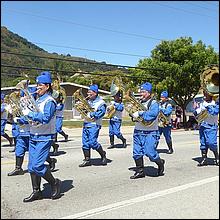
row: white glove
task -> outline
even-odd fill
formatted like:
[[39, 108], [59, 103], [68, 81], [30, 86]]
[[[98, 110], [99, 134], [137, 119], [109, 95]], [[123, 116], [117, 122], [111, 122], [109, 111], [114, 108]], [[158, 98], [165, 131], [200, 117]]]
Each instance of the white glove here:
[[25, 109], [23, 109], [22, 112], [24, 116], [27, 116], [31, 111], [27, 108]]
[[12, 120], [16, 123], [18, 123], [18, 121], [20, 118], [21, 117], [16, 117]]
[[87, 114], [88, 119], [89, 118], [91, 118], [90, 113], [89, 111]]
[[133, 113], [132, 117], [134, 118], [138, 118], [139, 116], [139, 111], [137, 111]]

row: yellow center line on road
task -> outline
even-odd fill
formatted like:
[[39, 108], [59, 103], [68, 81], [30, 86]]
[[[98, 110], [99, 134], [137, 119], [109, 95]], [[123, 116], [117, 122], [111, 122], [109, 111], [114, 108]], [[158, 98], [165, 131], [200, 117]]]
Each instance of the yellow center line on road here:
[[[2, 159], [4, 159], [3, 157], [1, 160], [1, 165], [6, 165], [15, 164], [15, 160], [13, 161], [2, 161]], [[199, 144], [199, 141], [189, 141], [191, 142], [186, 142], [180, 144], [182, 145], [186, 145], [195, 144]], [[24, 159], [23, 163], [27, 163], [29, 161], [25, 160]], [[68, 147], [64, 148], [62, 149], [68, 149]], [[181, 145], [179, 144], [175, 146]]]
[[[1, 166], [2, 165], [15, 164], [15, 161], [7, 161], [5, 162], [1, 162]], [[29, 161], [25, 160], [24, 159], [23, 163], [27, 163]]]

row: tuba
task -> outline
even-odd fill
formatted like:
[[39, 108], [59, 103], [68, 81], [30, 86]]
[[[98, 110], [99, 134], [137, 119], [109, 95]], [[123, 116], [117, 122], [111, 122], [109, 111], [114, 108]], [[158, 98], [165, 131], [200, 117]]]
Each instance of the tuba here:
[[[111, 86], [110, 89], [110, 94], [111, 92], [110, 96], [114, 96], [119, 93], [120, 93], [122, 97], [125, 90], [125, 89], [123, 85], [121, 77], [116, 77], [116, 78], [112, 80]], [[113, 105], [111, 105], [107, 107], [105, 117], [110, 119], [111, 118], [113, 117], [116, 111], [115, 106]]]
[[34, 112], [40, 112], [39, 106], [37, 104], [34, 98], [30, 92], [29, 92], [28, 88], [28, 84], [29, 80], [23, 80], [21, 81], [17, 84], [15, 88], [23, 91], [25, 95], [23, 98], [22, 96], [20, 100], [20, 104], [21, 110], [22, 110], [27, 108]]
[[161, 127], [166, 127], [169, 123], [168, 117], [165, 116], [161, 110], [158, 115], [158, 126]]
[[12, 115], [13, 118], [23, 116], [22, 111], [20, 107], [20, 93], [19, 91], [15, 91], [11, 93], [10, 94], [5, 96], [5, 103], [7, 104], [6, 109], [8, 113]]
[[161, 127], [166, 127], [169, 123], [169, 117], [165, 116], [163, 112], [161, 111], [159, 111], [158, 118], [158, 126]]
[[86, 115], [90, 112], [94, 112], [94, 110], [88, 103], [82, 92], [82, 88], [79, 89], [75, 91], [77, 92], [72, 93], [74, 94], [72, 95], [75, 101], [75, 105], [74, 106], [79, 113], [81, 114], [81, 117], [89, 121], [93, 121], [96, 119], [92, 119]]
[[[125, 110], [130, 114], [128, 115], [132, 115], [134, 112], [139, 111], [145, 111], [147, 110], [145, 106], [136, 99], [132, 93], [131, 90], [128, 90], [124, 96], [124, 98]], [[141, 117], [136, 118], [138, 119], [134, 119], [146, 126], [150, 126], [155, 122], [153, 121], [143, 121], [145, 120]]]
[[199, 114], [195, 116], [195, 118], [198, 123], [202, 123], [202, 121], [204, 121], [207, 117], [208, 119], [208, 112], [205, 108], [205, 110], [202, 110]]
[[209, 95], [215, 97], [213, 98], [217, 98], [219, 95], [219, 69], [218, 65], [213, 65], [206, 68], [205, 69], [200, 76], [201, 85], [201, 89], [205, 90]]
[[111, 96], [115, 96], [118, 92], [123, 93], [121, 94], [125, 93], [125, 88], [122, 81], [121, 77], [117, 77], [114, 79], [113, 80], [111, 84], [110, 90], [111, 94]]
[[56, 99], [59, 97], [60, 97], [61, 103], [64, 104], [66, 99], [66, 94], [65, 89], [60, 86], [61, 79], [60, 78], [59, 74], [57, 74], [57, 79], [53, 81], [55, 82], [52, 83], [53, 94], [52, 92], [52, 97]]
[[[207, 67], [206, 67], [201, 74], [200, 77], [201, 86], [200, 91], [204, 91], [206, 92], [215, 99], [217, 99], [219, 96], [219, 66], [217, 65], [212, 65]], [[200, 123], [205, 120], [208, 116], [208, 112], [205, 108], [205, 110], [202, 110], [199, 114], [195, 116], [196, 121], [199, 123]]]
[[106, 112], [105, 117], [109, 119], [113, 117], [116, 111], [116, 110], [114, 105], [109, 105], [106, 110]]

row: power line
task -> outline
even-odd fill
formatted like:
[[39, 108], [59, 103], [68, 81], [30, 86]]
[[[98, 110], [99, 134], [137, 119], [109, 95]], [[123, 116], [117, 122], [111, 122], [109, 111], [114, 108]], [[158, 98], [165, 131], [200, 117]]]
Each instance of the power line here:
[[1, 53], [9, 54], [14, 55], [18, 55], [19, 57], [19, 55], [23, 56], [39, 58], [47, 59], [58, 60], [64, 61], [71, 62], [86, 63], [94, 65], [100, 65], [116, 67], [128, 68], [139, 69], [146, 70], [163, 71], [162, 69], [152, 68], [138, 67], [123, 65], [110, 64], [104, 63], [95, 62], [83, 61], [71, 59], [58, 58], [45, 56], [36, 55], [28, 54], [19, 53], [11, 52], [1, 51]]
[[[88, 51], [92, 51], [101, 53], [114, 54], [120, 55], [133, 56], [138, 57], [149, 58], [151, 57], [143, 55], [131, 54], [119, 52], [115, 52], [109, 51], [98, 50], [83, 48], [74, 47], [64, 46], [52, 44], [45, 43], [33, 42], [32, 43], [45, 45], [50, 46], [62, 48], [66, 48], [80, 50]], [[217, 50], [220, 48], [212, 47]]]
[[4, 9], [5, 12], [5, 10], [26, 15], [28, 15], [41, 18], [55, 21], [60, 22], [67, 23], [71, 24], [88, 28], [92, 28], [93, 29], [105, 31], [112, 32], [116, 33], [121, 34], [132, 36], [144, 38], [160, 41], [163, 39], [161, 39], [144, 35], [131, 33], [119, 31], [105, 28], [94, 26], [83, 24], [78, 23], [70, 21], [68, 21], [61, 19], [53, 18], [45, 16], [41, 16], [27, 12], [22, 11], [18, 10], [10, 9]]
[[[23, 69], [31, 70], [44, 71], [58, 72], [63, 73], [70, 73], [74, 74], [78, 73], [83, 75], [86, 74], [84, 75], [89, 75], [106, 76], [117, 76], [114, 74], [115, 75], [111, 74], [103, 74], [91, 72], [81, 71], [74, 71], [62, 70], [58, 70], [58, 71], [54, 69], [46, 68], [29, 67], [25, 66], [17, 66], [5, 64], [1, 64], [1, 66], [6, 68]], [[142, 78], [143, 80], [143, 76], [139, 77], [141, 76], [124, 75], [120, 77], [135, 78]], [[145, 77], [145, 79], [150, 79], [152, 80], [157, 79], [159, 78], [153, 77]], [[22, 76], [21, 73], [19, 76], [23, 77]]]
[[214, 19], [217, 19], [217, 17], [213, 17], [213, 16], [206, 15], [199, 13], [197, 13], [183, 9], [177, 8], [169, 5], [165, 5], [157, 2], [156, 4], [155, 2], [155, 4], [165, 7], [173, 9], [180, 11], [186, 12], [187, 13], [194, 14], [207, 17]]
[[196, 6], [197, 7], [205, 9], [213, 12], [213, 9], [208, 8], [197, 4], [195, 4], [191, 2], [188, 2], [187, 0], [187, 4]]
[[32, 43], [45, 45], [50, 46], [64, 48], [74, 49], [79, 50], [90, 51], [104, 53], [111, 54], [124, 55], [128, 56], [143, 57], [149, 57], [144, 55], [131, 54], [119, 52], [106, 51], [100, 50], [91, 49], [83, 48], [74, 47], [66, 46], [57, 45], [53, 44], [43, 43], [36, 42], [32, 42]]

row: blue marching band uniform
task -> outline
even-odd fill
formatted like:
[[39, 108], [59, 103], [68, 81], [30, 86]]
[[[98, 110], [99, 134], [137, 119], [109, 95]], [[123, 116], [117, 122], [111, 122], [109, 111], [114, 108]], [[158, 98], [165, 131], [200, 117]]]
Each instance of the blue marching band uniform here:
[[58, 133], [62, 135], [65, 139], [65, 141], [68, 141], [68, 135], [66, 134], [65, 133], [62, 129], [63, 121], [64, 115], [63, 117], [64, 108], [64, 104], [60, 102], [60, 100], [57, 101], [56, 114], [56, 142], [57, 140], [57, 135]]
[[52, 144], [53, 150], [54, 155], [57, 155], [58, 153], [58, 151], [59, 145], [54, 142], [57, 142], [57, 138], [58, 134], [60, 134], [65, 138], [65, 142], [69, 141], [68, 140], [68, 135], [64, 132], [62, 128], [63, 124], [63, 120], [64, 116], [63, 117], [64, 109], [64, 104], [61, 102], [63, 101], [60, 93], [56, 99], [55, 97], [56, 103], [57, 101], [56, 114], [56, 129], [55, 140]]
[[61, 184], [61, 180], [54, 178], [50, 170], [46, 165], [45, 162], [48, 158], [51, 145], [55, 137], [55, 123], [56, 101], [52, 97], [50, 92], [52, 80], [51, 76], [49, 72], [44, 72], [36, 78], [37, 85], [37, 89], [38, 97], [36, 102], [41, 112], [36, 112], [32, 111], [28, 108], [23, 110], [23, 114], [34, 122], [30, 124], [30, 130], [29, 151], [28, 172], [30, 173], [33, 191], [30, 196], [24, 199], [23, 202], [29, 202], [43, 198], [41, 188], [40, 190], [41, 178], [42, 177], [50, 184], [52, 189], [51, 198], [54, 199], [58, 198], [60, 195]]
[[1, 92], [1, 136], [5, 138], [9, 141], [10, 146], [12, 146], [13, 142], [13, 140], [11, 137], [10, 138], [6, 132], [5, 134], [5, 128], [7, 121], [8, 115], [8, 111], [6, 109], [7, 104], [4, 102], [5, 96], [5, 94]]
[[197, 165], [199, 166], [203, 166], [207, 165], [207, 157], [208, 149], [209, 149], [213, 152], [215, 159], [214, 161], [216, 165], [219, 165], [219, 157], [217, 143], [218, 124], [219, 104], [219, 97], [216, 102], [213, 99], [207, 92], [204, 92], [204, 94], [205, 100], [197, 106], [195, 107], [194, 114], [196, 116], [202, 112], [204, 110], [206, 110], [208, 114], [208, 118], [207, 116], [200, 124], [199, 132], [200, 138], [200, 147], [202, 158], [201, 162]]
[[119, 90], [119, 92], [114, 96], [114, 100], [110, 102], [112, 103], [110, 105], [114, 106], [115, 110], [115, 111], [114, 115], [110, 118], [109, 123], [109, 128], [110, 146], [109, 145], [108, 149], [114, 148], [114, 135], [119, 139], [122, 141], [122, 145], [125, 149], [126, 145], [127, 147], [126, 140], [123, 136], [120, 130], [122, 122], [122, 113], [124, 109], [124, 104], [122, 103], [121, 96], [122, 95]]
[[103, 149], [100, 143], [97, 141], [102, 124], [102, 119], [105, 114], [106, 110], [106, 104], [104, 100], [99, 96], [98, 95], [98, 86], [95, 84], [90, 86], [88, 90], [88, 94], [89, 98], [88, 103], [94, 110], [93, 112], [88, 112], [88, 118], [92, 119], [92, 121], [90, 120], [84, 119], [82, 135], [82, 148], [84, 156], [84, 160], [83, 161], [79, 166], [80, 167], [90, 166], [91, 164], [90, 156], [91, 154], [91, 149], [95, 150], [100, 154], [101, 158], [101, 164], [103, 165], [107, 165], [107, 162], [106, 153]]
[[[10, 176], [23, 174], [22, 165], [25, 153], [29, 150], [28, 172], [30, 173], [33, 191], [29, 196], [22, 201], [29, 202], [43, 198], [42, 192], [40, 186], [42, 177], [50, 184], [52, 189], [51, 198], [56, 199], [60, 197], [61, 186], [62, 182], [58, 179], [53, 177], [51, 171], [45, 164], [45, 160], [50, 164], [51, 160], [49, 153], [51, 146], [55, 143], [56, 133], [62, 133], [63, 109], [64, 105], [58, 104], [52, 96], [52, 88], [51, 86], [52, 80], [50, 72], [43, 72], [36, 78], [37, 86], [35, 90], [38, 95], [36, 102], [41, 112], [34, 112], [27, 108], [22, 110], [24, 117], [15, 117], [14, 121], [19, 125], [19, 134], [17, 138], [15, 151], [16, 161], [16, 165], [15, 170], [7, 174]], [[164, 175], [164, 168], [165, 160], [160, 158], [157, 148], [161, 134], [163, 134], [169, 149], [168, 153], [173, 153], [171, 133], [171, 121], [172, 105], [168, 102], [168, 92], [164, 90], [161, 94], [161, 101], [160, 103], [151, 97], [152, 93], [152, 83], [146, 82], [140, 86], [140, 93], [142, 97], [142, 103], [147, 109], [143, 111], [138, 111], [130, 115], [135, 121], [135, 125], [133, 135], [133, 157], [136, 167], [136, 171], [129, 179], [145, 178], [144, 165], [144, 156], [148, 157], [151, 161], [156, 163], [158, 167], [157, 176]], [[84, 120], [82, 132], [82, 149], [84, 157], [83, 161], [78, 167], [91, 166], [91, 149], [95, 150], [101, 155], [101, 165], [107, 165], [107, 159], [106, 154], [98, 140], [99, 133], [102, 126], [102, 119], [105, 115], [107, 106], [105, 102], [98, 94], [99, 92], [98, 85], [94, 84], [88, 87], [88, 104], [93, 108], [93, 112], [88, 112], [87, 116]], [[207, 110], [208, 116], [200, 125], [200, 148], [202, 155], [202, 160], [198, 166], [207, 165], [207, 153], [209, 148], [214, 153], [215, 159], [215, 164], [219, 166], [219, 157], [217, 147], [218, 116], [219, 112], [219, 98], [216, 102], [210, 97], [199, 106], [197, 106], [194, 112], [195, 116], [205, 109]], [[122, 111], [125, 109], [123, 104], [119, 99], [121, 94], [116, 94], [110, 105], [114, 105], [116, 112], [109, 121], [109, 126], [110, 148], [114, 147], [114, 134], [117, 138], [122, 139], [123, 147], [126, 147], [126, 140], [120, 131], [122, 119]], [[7, 120], [7, 116], [5, 112], [4, 94], [1, 94], [1, 135], [5, 137], [4, 128]], [[168, 118], [169, 123], [165, 126], [159, 128], [158, 121], [159, 110]], [[152, 122], [148, 124], [135, 120], [140, 118], [145, 122]], [[26, 117], [33, 122], [29, 123]], [[63, 135], [67, 139], [68, 135]]]
[[163, 91], [161, 94], [161, 101], [159, 103], [159, 111], [160, 111], [167, 117], [168, 123], [169, 124], [163, 125], [160, 122], [159, 125], [159, 133], [158, 142], [156, 147], [158, 146], [160, 137], [163, 134], [165, 138], [166, 143], [168, 147], [168, 154], [172, 154], [173, 152], [172, 140], [171, 135], [172, 123], [171, 119], [172, 109], [173, 109], [171, 104], [169, 103], [168, 98], [168, 93], [167, 91]]
[[[19, 117], [15, 117], [12, 126], [12, 132], [13, 130], [13, 125], [15, 128], [16, 133], [15, 150], [15, 157], [16, 161], [15, 168], [12, 172], [8, 173], [8, 176], [21, 175], [25, 174], [24, 173], [22, 166], [25, 154], [29, 149], [30, 128], [30, 125], [27, 119], [23, 116]], [[51, 171], [53, 171], [55, 168], [56, 159], [54, 158], [50, 158], [50, 156], [48, 156], [47, 161], [49, 163]], [[35, 100], [37, 97], [37, 93], [36, 95], [37, 88], [35, 87], [28, 87], [29, 92], [33, 94], [32, 95], [34, 98]], [[20, 97], [24, 97], [24, 93], [22, 90], [20, 93]]]
[[164, 166], [165, 160], [161, 159], [156, 149], [156, 145], [158, 140], [158, 123], [159, 105], [157, 101], [151, 98], [152, 88], [152, 83], [146, 82], [140, 86], [141, 93], [143, 98], [142, 99], [142, 104], [146, 107], [146, 111], [139, 111], [134, 113], [132, 117], [134, 118], [142, 117], [145, 122], [149, 122], [153, 121], [152, 125], [147, 126], [140, 122], [135, 122], [135, 125], [133, 137], [133, 158], [135, 162], [136, 166], [136, 171], [134, 175], [129, 178], [133, 179], [145, 177], [144, 168], [144, 164], [143, 157], [145, 156], [149, 157], [150, 161], [155, 162], [158, 166], [158, 176], [163, 175], [164, 170]]

